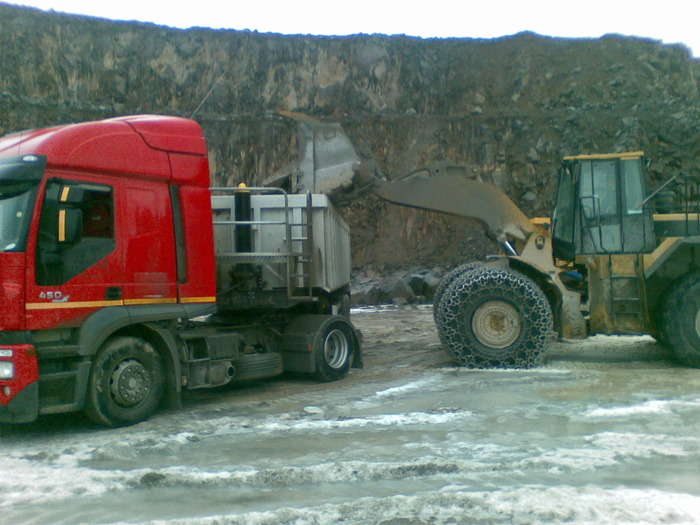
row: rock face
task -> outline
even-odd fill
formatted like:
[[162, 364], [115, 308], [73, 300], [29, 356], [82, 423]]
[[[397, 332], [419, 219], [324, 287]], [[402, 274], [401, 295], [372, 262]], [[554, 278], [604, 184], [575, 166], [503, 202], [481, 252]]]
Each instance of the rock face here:
[[[667, 46], [650, 40], [612, 36], [587, 40], [550, 39], [528, 33], [492, 40], [457, 39], [427, 40], [397, 36], [311, 37], [200, 29], [178, 30], [146, 24], [122, 23], [48, 13], [0, 4], [0, 132], [136, 113], [160, 113], [193, 117], [202, 124], [209, 143], [214, 184], [257, 183], [297, 156], [294, 125], [278, 114], [279, 110], [297, 111], [342, 124], [353, 141], [374, 151], [384, 174], [401, 174], [437, 159], [468, 165], [505, 190], [528, 215], [548, 214], [556, 183], [556, 170], [562, 156], [569, 154], [643, 149], [652, 159], [650, 173], [655, 186], [676, 173], [699, 174], [700, 65], [683, 46]], [[396, 207], [369, 196], [342, 210], [352, 228], [354, 265], [390, 269], [455, 264], [461, 260], [478, 258], [493, 249], [474, 222]]]

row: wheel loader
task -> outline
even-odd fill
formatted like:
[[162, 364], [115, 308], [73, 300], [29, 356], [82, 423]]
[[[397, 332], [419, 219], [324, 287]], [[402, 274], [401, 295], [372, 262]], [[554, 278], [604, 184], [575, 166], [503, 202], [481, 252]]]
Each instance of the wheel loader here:
[[[476, 219], [484, 225], [486, 234], [500, 244], [501, 252], [480, 263], [471, 262], [455, 268], [444, 277], [435, 293], [434, 314], [439, 337], [456, 361], [465, 366], [479, 368], [507, 367], [524, 368], [538, 366], [552, 338], [581, 339], [595, 334], [650, 335], [670, 349], [677, 360], [686, 365], [700, 368], [700, 205], [697, 181], [679, 175], [651, 193], [647, 187], [646, 170], [648, 163], [643, 151], [564, 157], [558, 176], [558, 187], [551, 218], [530, 220], [501, 190], [458, 166], [440, 162], [391, 180], [384, 178], [365, 153], [350, 153], [351, 143], [337, 123], [330, 134], [327, 125], [306, 117], [299, 120], [306, 149], [320, 159], [319, 152], [327, 152], [326, 161], [342, 159], [345, 166], [351, 168], [342, 180], [335, 179], [331, 185], [336, 198], [371, 190], [383, 199], [396, 204]], [[303, 163], [275, 181], [303, 181]], [[309, 185], [327, 183], [328, 179], [305, 182]]]

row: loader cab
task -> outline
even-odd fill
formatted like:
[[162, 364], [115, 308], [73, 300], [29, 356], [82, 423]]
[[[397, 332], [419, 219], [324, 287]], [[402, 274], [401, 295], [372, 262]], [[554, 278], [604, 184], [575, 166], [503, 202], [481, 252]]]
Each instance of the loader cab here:
[[646, 253], [653, 251], [655, 244], [652, 211], [645, 201], [647, 194], [644, 153], [640, 152], [632, 153], [565, 157], [559, 176], [558, 190], [552, 217], [552, 231], [555, 257], [565, 260], [573, 260], [577, 255]]

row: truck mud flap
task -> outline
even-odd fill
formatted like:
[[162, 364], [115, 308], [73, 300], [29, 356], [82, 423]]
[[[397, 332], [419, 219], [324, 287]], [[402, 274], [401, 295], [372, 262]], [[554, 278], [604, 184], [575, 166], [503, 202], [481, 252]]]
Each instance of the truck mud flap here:
[[305, 315], [297, 318], [289, 324], [284, 333], [282, 345], [285, 371], [308, 373], [317, 372], [317, 360], [313, 349], [321, 343], [321, 339], [327, 328], [331, 325], [341, 323], [349, 329], [352, 339], [351, 345], [352, 349], [351, 364], [352, 368], [363, 368], [360, 336], [352, 324], [344, 316], [326, 315]]

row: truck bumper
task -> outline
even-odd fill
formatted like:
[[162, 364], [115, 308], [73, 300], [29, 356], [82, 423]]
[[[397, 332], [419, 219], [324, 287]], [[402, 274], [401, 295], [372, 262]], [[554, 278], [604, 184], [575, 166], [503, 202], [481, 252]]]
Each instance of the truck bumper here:
[[27, 386], [18, 393], [5, 405], [0, 405], [0, 423], [25, 423], [33, 421], [38, 418], [39, 404], [39, 393], [38, 382], [34, 382]]

